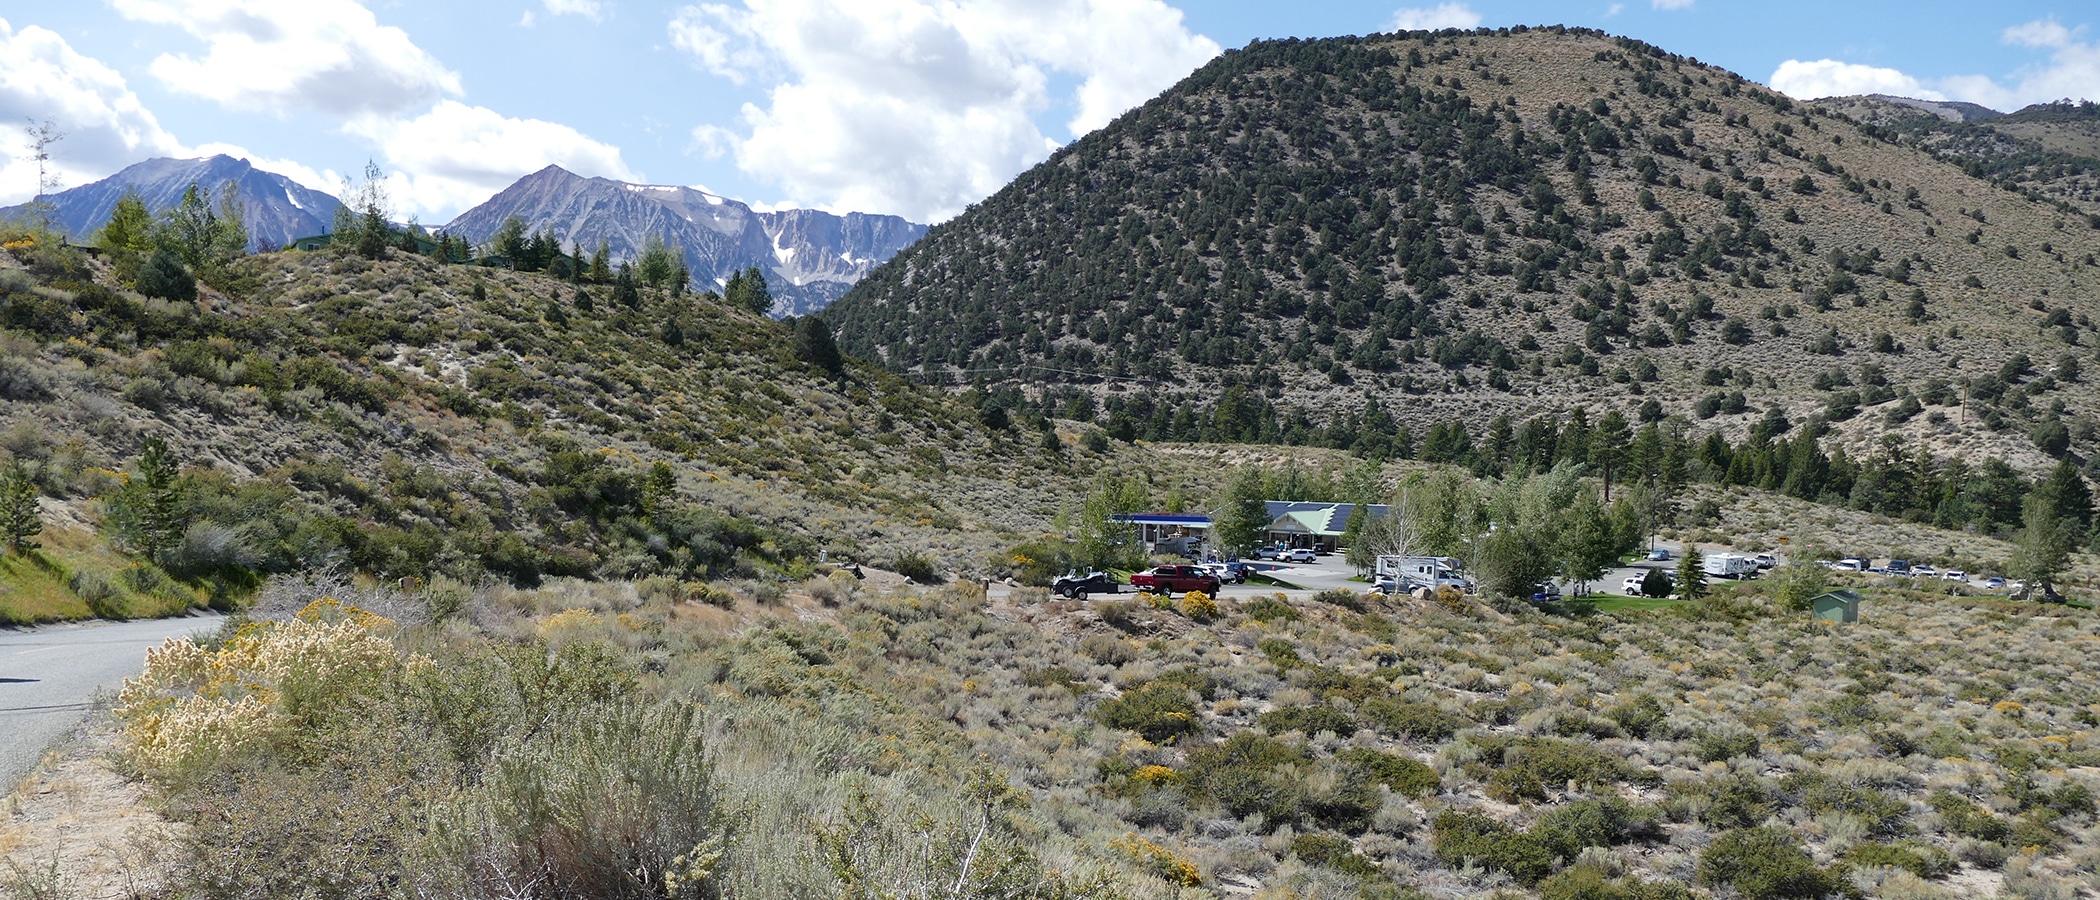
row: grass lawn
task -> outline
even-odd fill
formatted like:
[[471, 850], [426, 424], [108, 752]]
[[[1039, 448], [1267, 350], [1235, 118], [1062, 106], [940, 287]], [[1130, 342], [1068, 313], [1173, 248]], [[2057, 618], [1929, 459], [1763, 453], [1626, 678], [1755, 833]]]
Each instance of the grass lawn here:
[[1662, 609], [1677, 605], [1684, 602], [1673, 598], [1634, 597], [1603, 594], [1597, 594], [1587, 598], [1592, 608], [1598, 612], [1615, 614], [1630, 611], [1642, 611]]

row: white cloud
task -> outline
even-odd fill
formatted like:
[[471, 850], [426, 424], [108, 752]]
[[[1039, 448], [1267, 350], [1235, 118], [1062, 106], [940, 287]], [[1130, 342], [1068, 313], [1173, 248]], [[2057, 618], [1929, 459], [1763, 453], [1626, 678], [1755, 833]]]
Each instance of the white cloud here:
[[1652, 8], [1663, 10], [1678, 10], [1688, 8], [1694, 5], [1695, 0], [1652, 0]]
[[1779, 66], [1769, 82], [1774, 89], [1801, 99], [1869, 93], [1884, 93], [1921, 99], [1966, 101], [2007, 112], [2032, 104], [2067, 98], [2078, 100], [2100, 99], [2100, 47], [2080, 40], [2085, 28], [2068, 28], [2049, 18], [2006, 28], [2000, 37], [2003, 43], [2050, 51], [2048, 61], [2020, 68], [2004, 82], [1990, 76], [1974, 74], [1919, 78], [1898, 70], [1824, 59], [1811, 62], [1790, 59]]
[[1431, 8], [1402, 8], [1395, 11], [1387, 26], [1388, 31], [1440, 30], [1447, 28], [1469, 29], [1478, 27], [1483, 18], [1463, 3], [1450, 2]]
[[552, 15], [579, 15], [594, 22], [601, 21], [603, 17], [603, 4], [595, 0], [543, 0], [543, 6]]
[[1880, 93], [1926, 100], [1942, 100], [1947, 99], [1917, 79], [1898, 70], [1826, 59], [1807, 61], [1789, 59], [1781, 64], [1770, 79], [1770, 86], [1779, 92], [1801, 99]]
[[2002, 35], [2004, 42], [2036, 47], [2063, 48], [2073, 43], [2073, 32], [2051, 18], [2027, 23], [2006, 29]]
[[119, 13], [129, 19], [179, 27], [207, 44], [202, 57], [164, 53], [153, 60], [149, 71], [172, 90], [203, 97], [230, 108], [276, 112], [311, 110], [339, 116], [396, 113], [422, 107], [441, 96], [461, 94], [460, 77], [412, 42], [402, 29], [380, 25], [370, 11], [353, 0], [301, 0], [292, 4], [270, 0], [110, 0]]
[[626, 165], [618, 148], [595, 140], [565, 125], [534, 119], [510, 118], [485, 108], [444, 99], [424, 114], [410, 119], [367, 117], [351, 121], [344, 130], [366, 139], [379, 148], [386, 167], [395, 170], [389, 178], [392, 197], [402, 213], [445, 218], [481, 201], [523, 176], [553, 164], [578, 174], [638, 182], [641, 177]]
[[185, 155], [180, 144], [130, 90], [121, 74], [95, 59], [77, 53], [61, 35], [33, 24], [16, 30], [4, 19], [0, 19], [0, 204], [28, 201], [36, 192], [37, 166], [25, 157], [30, 145], [20, 126], [27, 121], [50, 121], [65, 138], [51, 148], [50, 166], [65, 188], [101, 178], [123, 166], [153, 155]]
[[[1162, 90], [1220, 52], [1217, 43], [1187, 30], [1179, 11], [1158, 0], [743, 0], [683, 7], [669, 22], [671, 41], [711, 72], [736, 82], [771, 82], [767, 106], [745, 105], [742, 135], [707, 125], [692, 132], [696, 151], [730, 149], [746, 174], [782, 187], [792, 202], [831, 209], [891, 212], [926, 222], [944, 219], [1003, 185], [1014, 173], [1042, 159], [1057, 145], [1036, 126], [1034, 117], [1061, 98], [1074, 108], [1064, 127], [1073, 137], [1091, 131]], [[1069, 97], [1053, 98], [1050, 84], [1057, 74], [1079, 81]]]
[[1625, 7], [1623, 3], [1611, 3], [1605, 13], [1606, 18], [1615, 17], [1622, 13]]

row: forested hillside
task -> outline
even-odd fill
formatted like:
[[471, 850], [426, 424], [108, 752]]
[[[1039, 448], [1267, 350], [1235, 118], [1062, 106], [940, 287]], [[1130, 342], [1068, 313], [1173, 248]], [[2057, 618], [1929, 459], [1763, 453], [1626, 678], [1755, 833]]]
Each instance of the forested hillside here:
[[1639, 423], [1681, 416], [1680, 430], [1715, 430], [1738, 443], [1759, 423], [1811, 428], [1822, 445], [1865, 457], [1898, 446], [2040, 472], [2054, 453], [2085, 457], [2100, 434], [2091, 417], [2094, 322], [2082, 301], [2100, 278], [2100, 223], [2080, 210], [1995, 186], [1921, 149], [1710, 66], [1634, 41], [1576, 29], [1521, 29], [1258, 43], [1220, 58], [1156, 99], [1070, 146], [892, 260], [827, 312], [846, 348], [931, 381], [1013, 387], [1130, 437], [1383, 446], [1403, 456], [1433, 428], [1459, 421], [1476, 440], [1500, 416], [1561, 420], [1577, 405]]
[[[99, 256], [14, 232], [0, 264], [0, 454], [33, 479], [59, 572], [122, 568], [126, 559], [99, 556], [105, 543], [231, 605], [264, 576], [336, 566], [380, 576], [536, 583], [545, 577], [667, 578], [688, 585], [768, 584], [805, 577], [819, 561], [851, 559], [887, 567], [915, 558], [925, 574], [982, 566], [988, 552], [1055, 519], [1075, 485], [1102, 466], [1180, 472], [1174, 459], [1135, 462], [1146, 451], [1066, 432], [1026, 408], [988, 422], [976, 407], [840, 357], [815, 318], [780, 323], [713, 297], [638, 286], [628, 277], [606, 286], [438, 261], [378, 246], [373, 260], [340, 250], [236, 256], [201, 266], [222, 289], [198, 285], [176, 261], [172, 286], [156, 280], [161, 262], [132, 263], [144, 294]], [[185, 593], [152, 580], [97, 588], [93, 574], [54, 591], [71, 608], [92, 597], [114, 598], [97, 615], [144, 614]]]

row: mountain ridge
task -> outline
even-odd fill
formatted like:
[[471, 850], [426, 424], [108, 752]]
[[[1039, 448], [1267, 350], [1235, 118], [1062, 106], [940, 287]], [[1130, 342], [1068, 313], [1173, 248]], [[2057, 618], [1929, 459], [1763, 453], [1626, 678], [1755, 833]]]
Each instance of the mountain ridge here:
[[[243, 205], [250, 251], [282, 247], [297, 238], [329, 232], [340, 199], [305, 186], [285, 176], [255, 167], [249, 160], [222, 154], [194, 159], [153, 158], [132, 165], [104, 179], [46, 196], [53, 207], [53, 224], [76, 241], [87, 241], [107, 222], [119, 198], [129, 189], [137, 189], [150, 211], [157, 213], [178, 205], [186, 189], [194, 183], [216, 203], [222, 185], [232, 182]], [[25, 214], [28, 203], [0, 209], [0, 216]]]
[[604, 239], [615, 261], [637, 258], [650, 236], [658, 236], [681, 249], [695, 284], [718, 287], [735, 273], [756, 265], [766, 274], [775, 298], [774, 315], [811, 313], [831, 303], [874, 266], [925, 234], [926, 227], [894, 216], [795, 209], [761, 212], [740, 201], [686, 186], [633, 184], [600, 177], [584, 178], [552, 164], [525, 177], [444, 225], [444, 231], [476, 242], [487, 241], [514, 215], [532, 232], [547, 230], [566, 246], [582, 246], [587, 252]]

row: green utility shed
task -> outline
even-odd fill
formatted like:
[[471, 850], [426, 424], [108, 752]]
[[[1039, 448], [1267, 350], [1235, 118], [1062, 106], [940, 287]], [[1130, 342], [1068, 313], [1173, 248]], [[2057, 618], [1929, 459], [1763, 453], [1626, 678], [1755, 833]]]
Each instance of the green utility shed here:
[[1840, 623], [1855, 623], [1858, 619], [1861, 595], [1853, 591], [1841, 589], [1827, 592], [1815, 597], [1810, 601], [1812, 614], [1817, 618]]

